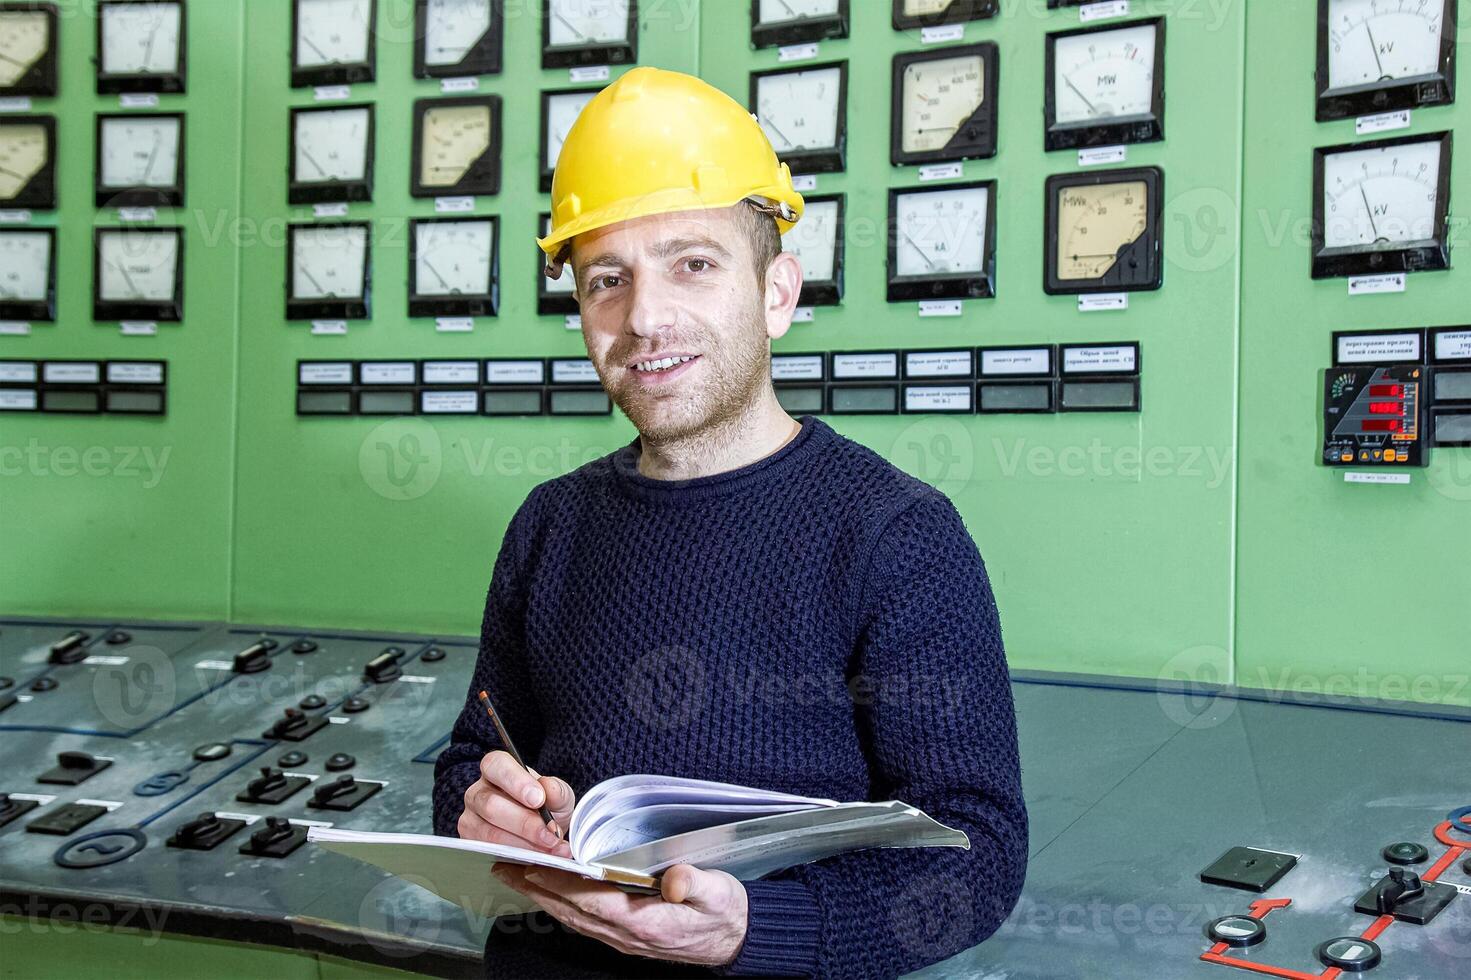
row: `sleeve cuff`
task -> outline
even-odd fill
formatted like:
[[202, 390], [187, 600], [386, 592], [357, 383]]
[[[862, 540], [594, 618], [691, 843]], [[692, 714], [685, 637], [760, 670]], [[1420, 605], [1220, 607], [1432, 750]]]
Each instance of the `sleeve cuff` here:
[[820, 937], [820, 911], [810, 889], [802, 882], [791, 880], [758, 880], [744, 883], [748, 901], [748, 923], [745, 939], [734, 960], [714, 970], [720, 976], [815, 976], [818, 944]]

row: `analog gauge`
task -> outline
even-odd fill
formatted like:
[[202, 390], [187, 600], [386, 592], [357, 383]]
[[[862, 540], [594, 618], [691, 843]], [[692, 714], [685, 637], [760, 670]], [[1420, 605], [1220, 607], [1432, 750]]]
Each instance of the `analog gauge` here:
[[501, 69], [504, 31], [503, 0], [416, 0], [416, 32], [418, 40], [415, 53], [415, 77], [470, 76], [499, 73]]
[[759, 72], [751, 74], [751, 102], [759, 122], [780, 159], [795, 173], [836, 172], [845, 169], [846, 129], [847, 62], [836, 62], [797, 69]]
[[97, 228], [95, 242], [94, 319], [101, 321], [124, 320], [180, 320], [182, 312], [183, 231], [178, 228]]
[[101, 93], [132, 91], [179, 92], [184, 91], [185, 57], [185, 10], [181, 0], [103, 0], [98, 9], [98, 33], [97, 91]]
[[[575, 279], [572, 265], [569, 261], [563, 263], [560, 277], [555, 280], [548, 279], [543, 272], [547, 257], [538, 248], [536, 266], [538, 309], [538, 315], [566, 315], [579, 313], [579, 305], [575, 295]], [[540, 225], [543, 237], [551, 232], [551, 218], [549, 213], [543, 212], [540, 216]]]
[[995, 181], [982, 181], [930, 190], [890, 189], [889, 203], [888, 301], [937, 298], [988, 297], [994, 295], [995, 223], [993, 202]]
[[803, 279], [799, 305], [835, 305], [842, 301], [844, 246], [842, 234], [845, 196], [839, 194], [824, 197], [809, 196], [805, 198], [802, 219], [782, 237], [782, 249], [796, 255], [802, 264]]
[[55, 229], [0, 230], [0, 319], [27, 321], [54, 321], [55, 285], [54, 257], [55, 253]]
[[420, 220], [412, 222], [409, 316], [492, 316], [496, 314], [497, 296], [496, 281], [497, 231], [495, 218]]
[[1451, 141], [1449, 132], [1322, 148], [1315, 151], [1314, 278], [1448, 268], [1449, 242], [1446, 232]]
[[751, 0], [751, 44], [757, 48], [819, 41], [828, 38], [844, 38], [848, 36], [850, 0]]
[[1047, 180], [1046, 193], [1047, 256], [1044, 287], [1048, 294], [1145, 290], [1161, 286], [1161, 262], [1160, 201], [1163, 183], [1162, 170], [1149, 168], [1054, 175]]
[[1160, 17], [1117, 25], [1085, 28], [1047, 35], [1045, 113], [1047, 150], [1162, 140], [1164, 23]]
[[415, 138], [411, 193], [416, 197], [492, 195], [499, 192], [500, 99], [497, 95], [467, 99], [439, 99], [419, 100], [415, 106]]
[[376, 4], [371, 0], [293, 0], [292, 87], [348, 84], [374, 80], [376, 60]]
[[637, 58], [637, 0], [541, 0], [543, 7], [543, 42], [542, 65], [544, 69], [577, 65], [622, 64], [635, 62]]
[[891, 124], [891, 164], [900, 165], [995, 156], [997, 145], [997, 110], [998, 49], [994, 43], [988, 42], [965, 46], [946, 48], [932, 52], [906, 52], [895, 56], [893, 67]]
[[57, 68], [56, 45], [58, 14], [54, 3], [0, 3], [0, 96], [53, 96], [57, 94]]
[[374, 141], [373, 107], [368, 104], [327, 109], [301, 108], [291, 110], [291, 170], [288, 197], [291, 204], [371, 200]]
[[892, 25], [895, 30], [909, 30], [992, 17], [996, 15], [998, 8], [998, 0], [892, 0]]
[[1386, 0], [1319, 0], [1317, 120], [1322, 121], [1393, 110], [1453, 102], [1456, 35], [1454, 0], [1414, 0], [1410, 3]]
[[55, 180], [55, 120], [53, 116], [0, 116], [0, 207], [50, 209], [56, 207]]
[[556, 164], [563, 144], [571, 127], [586, 104], [596, 95], [600, 88], [587, 88], [574, 90], [554, 91], [543, 91], [541, 98], [542, 138], [540, 180], [540, 191], [550, 192]]
[[157, 206], [181, 206], [184, 201], [184, 118], [182, 114], [154, 115], [100, 115], [97, 121], [97, 153], [95, 183], [95, 202], [97, 207]]
[[288, 284], [287, 319], [366, 318], [369, 314], [369, 225], [365, 223], [329, 222], [312, 224], [294, 224], [289, 227], [288, 250]]

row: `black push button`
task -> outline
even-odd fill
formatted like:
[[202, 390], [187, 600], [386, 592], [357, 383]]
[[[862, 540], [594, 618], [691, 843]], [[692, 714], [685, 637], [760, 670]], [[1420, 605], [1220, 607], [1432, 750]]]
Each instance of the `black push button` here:
[[367, 710], [370, 706], [370, 702], [365, 699], [354, 696], [345, 700], [341, 706], [343, 711], [350, 714], [357, 713]]
[[200, 762], [209, 762], [221, 760], [230, 755], [232, 751], [231, 744], [218, 742], [198, 746], [193, 752], [193, 758]]
[[131, 634], [123, 630], [115, 630], [106, 639], [106, 643], [110, 645], [121, 645], [131, 642], [132, 638]]
[[263, 737], [292, 741], [302, 741], [329, 723], [325, 716], [309, 716], [296, 708], [286, 708], [282, 717], [263, 733]]
[[278, 765], [283, 769], [293, 769], [305, 764], [308, 760], [308, 756], [304, 753], [298, 750], [291, 750], [281, 755], [277, 761]]
[[12, 797], [7, 793], [0, 793], [0, 828], [40, 805], [37, 800], [19, 799]]
[[93, 804], [71, 803], [58, 808], [26, 825], [26, 831], [64, 836], [69, 835], [108, 811], [107, 807]]
[[245, 821], [234, 818], [221, 817], [213, 812], [205, 812], [195, 819], [183, 824], [167, 842], [168, 847], [198, 850], [211, 850], [245, 825]]
[[50, 647], [48, 659], [49, 664], [64, 665], [75, 664], [85, 659], [88, 655], [85, 645], [89, 638], [88, 633], [78, 630], [69, 633]]
[[1316, 956], [1327, 966], [1336, 967], [1347, 972], [1364, 972], [1377, 966], [1381, 962], [1382, 954], [1376, 943], [1357, 937], [1343, 937], [1330, 940], [1319, 945], [1316, 950]]
[[14, 685], [14, 680], [7, 676], [0, 676], [0, 690], [6, 690]]
[[39, 693], [46, 692], [54, 689], [58, 686], [58, 682], [53, 678], [48, 676], [44, 676], [36, 679], [30, 686], [31, 691]]
[[325, 768], [329, 771], [344, 771], [351, 768], [355, 765], [355, 757], [347, 753], [338, 752], [330, 756], [325, 763]]
[[265, 825], [251, 834], [250, 839], [238, 849], [241, 854], [265, 857], [284, 858], [306, 842], [308, 828], [290, 823], [286, 818], [275, 816], [266, 817]]
[[1212, 921], [1208, 927], [1207, 932], [1212, 941], [1222, 943], [1233, 948], [1246, 948], [1260, 944], [1266, 939], [1266, 926], [1259, 918], [1246, 915], [1229, 915]]
[[308, 803], [310, 808], [344, 811], [351, 811], [382, 788], [382, 783], [356, 781], [351, 775], [344, 775], [333, 781], [315, 789], [312, 798]]
[[368, 662], [364, 670], [365, 678], [374, 683], [386, 683], [402, 676], [402, 670], [399, 662], [404, 652], [400, 647], [390, 647]]
[[1385, 846], [1382, 851], [1382, 857], [1389, 863], [1406, 866], [1421, 863], [1429, 859], [1429, 850], [1419, 843], [1411, 842], [1399, 842]]
[[299, 703], [300, 708], [306, 710], [315, 710], [324, 707], [326, 703], [325, 698], [318, 694], [310, 694], [301, 699]]
[[288, 776], [270, 767], [264, 767], [260, 770], [262, 775], [250, 781], [245, 790], [238, 794], [236, 800], [243, 802], [270, 804], [278, 804], [297, 792], [311, 781], [304, 776]]
[[437, 647], [431, 647], [424, 651], [420, 659], [426, 662], [436, 662], [442, 660], [446, 655], [445, 651], [441, 648]]
[[94, 757], [89, 753], [78, 751], [65, 751], [58, 754], [58, 765], [40, 776], [37, 782], [58, 785], [78, 785], [111, 765], [113, 760]]
[[275, 645], [273, 641], [261, 641], [235, 654], [232, 663], [232, 672], [240, 674], [246, 674], [258, 672], [268, 669], [271, 665], [270, 651]]
[[299, 639], [292, 644], [291, 651], [295, 654], [302, 655], [314, 652], [318, 649], [318, 645], [315, 641], [308, 639]]

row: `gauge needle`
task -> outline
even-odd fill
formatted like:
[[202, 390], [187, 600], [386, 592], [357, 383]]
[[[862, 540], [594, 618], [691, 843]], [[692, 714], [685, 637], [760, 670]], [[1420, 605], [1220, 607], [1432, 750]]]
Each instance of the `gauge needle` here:
[[435, 276], [446, 289], [451, 289], [450, 285], [445, 279], [426, 258], [425, 260], [425, 265]]
[[923, 250], [905, 233], [904, 238], [917, 253], [923, 258], [926, 263], [933, 271], [935, 264]]
[[316, 168], [321, 175], [325, 177], [328, 176], [325, 170], [312, 156], [308, 150], [300, 149], [302, 155], [312, 166]]
[[328, 292], [307, 268], [303, 267], [301, 271], [312, 283], [316, 287], [320, 293], [326, 294]]
[[0, 173], [19, 179], [25, 179], [22, 174], [12, 171], [4, 167], [0, 167]]
[[777, 134], [780, 139], [789, 146], [793, 145], [793, 141], [788, 138], [775, 124], [768, 119], [764, 119], [763, 124]]
[[1376, 61], [1376, 65], [1380, 73], [1380, 79], [1383, 80], [1391, 77], [1384, 73], [1384, 69], [1381, 61], [1377, 44], [1372, 34], [1372, 29], [1366, 17], [1365, 24], [1366, 33], [1371, 44]]
[[1377, 230], [1377, 225], [1374, 218], [1373, 210], [1368, 201], [1367, 196], [1362, 183], [1360, 183], [1361, 196], [1365, 205], [1371, 224], [1371, 228], [1375, 236], [1375, 241], [1385, 240], [1379, 234]]
[[791, 16], [794, 20], [799, 15], [783, 0], [778, 0]]
[[154, 146], [150, 154], [143, 176], [142, 183], [147, 184], [151, 178], [154, 165], [161, 146], [161, 134], [155, 133]]
[[325, 61], [330, 62], [333, 60], [305, 34], [301, 34], [299, 38], [310, 47]]
[[120, 264], [115, 264], [115, 266], [127, 282], [129, 288], [132, 292], [134, 298], [142, 298], [141, 290], [139, 289], [124, 265]]
[[1085, 104], [1091, 114], [1097, 114], [1097, 110], [1091, 101], [1088, 100], [1083, 94], [1072, 82], [1070, 78], [1064, 75], [1064, 81]]
[[587, 37], [581, 32], [570, 22], [558, 12], [554, 12], [555, 16], [565, 24], [571, 30], [576, 34], [579, 40], [587, 40]]
[[8, 56], [3, 53], [0, 53], [0, 58], [19, 67], [25, 67], [24, 63]]

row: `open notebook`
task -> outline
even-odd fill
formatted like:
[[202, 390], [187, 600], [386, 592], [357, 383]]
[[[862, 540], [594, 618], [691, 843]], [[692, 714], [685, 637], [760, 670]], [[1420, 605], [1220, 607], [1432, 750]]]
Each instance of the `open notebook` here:
[[567, 836], [572, 859], [504, 845], [431, 835], [369, 832], [311, 826], [307, 840], [386, 870], [475, 912], [497, 914], [531, 910], [535, 902], [500, 884], [489, 872], [495, 862], [547, 866], [614, 883], [628, 891], [656, 893], [658, 873], [678, 863], [726, 871], [741, 880], [751, 880], [771, 872], [867, 847], [970, 846], [967, 836], [900, 801], [843, 803], [729, 784], [659, 775], [625, 775], [600, 782], [576, 803]]

